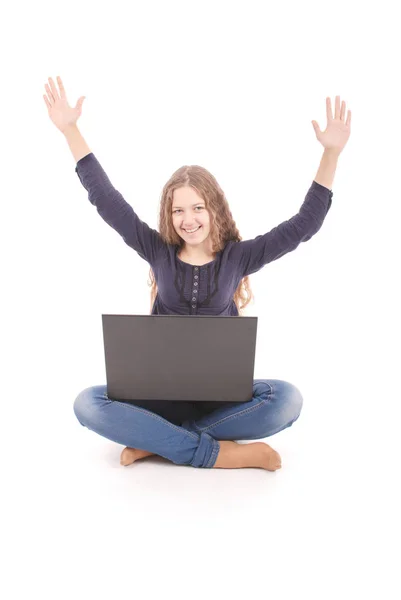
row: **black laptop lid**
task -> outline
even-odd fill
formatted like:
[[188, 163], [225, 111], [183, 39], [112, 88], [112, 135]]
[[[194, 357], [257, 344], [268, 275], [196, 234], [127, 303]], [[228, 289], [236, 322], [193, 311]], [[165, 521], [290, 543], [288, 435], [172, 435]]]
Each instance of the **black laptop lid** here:
[[115, 400], [163, 400], [244, 402], [252, 399], [257, 327], [257, 317], [187, 315], [122, 315], [102, 314], [103, 333], [108, 397]]

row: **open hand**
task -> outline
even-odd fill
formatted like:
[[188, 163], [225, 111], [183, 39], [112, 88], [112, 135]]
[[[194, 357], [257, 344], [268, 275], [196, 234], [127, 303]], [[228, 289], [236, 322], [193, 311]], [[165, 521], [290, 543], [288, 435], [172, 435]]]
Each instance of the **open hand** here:
[[337, 152], [340, 154], [348, 140], [350, 135], [351, 115], [351, 111], [348, 110], [347, 120], [345, 121], [346, 104], [343, 100], [341, 106], [341, 112], [340, 109], [340, 96], [335, 96], [335, 114], [333, 119], [330, 96], [326, 98], [327, 127], [324, 132], [321, 131], [316, 121], [311, 121], [316, 134], [317, 139], [321, 142], [325, 149], [330, 149]]
[[48, 78], [50, 86], [46, 83], [45, 88], [48, 94], [43, 96], [48, 109], [48, 113], [50, 118], [57, 128], [64, 133], [65, 130], [68, 126], [75, 125], [82, 112], [82, 105], [85, 98], [84, 96], [79, 98], [75, 107], [71, 107], [68, 103], [64, 87], [60, 77], [58, 75], [57, 80], [60, 92], [59, 93], [52, 78]]

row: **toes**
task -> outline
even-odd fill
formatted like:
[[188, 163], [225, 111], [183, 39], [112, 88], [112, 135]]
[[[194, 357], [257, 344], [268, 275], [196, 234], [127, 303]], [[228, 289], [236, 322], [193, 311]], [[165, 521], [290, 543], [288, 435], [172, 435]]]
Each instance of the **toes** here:
[[279, 454], [277, 452], [270, 448], [271, 452], [269, 452], [268, 459], [268, 470], [270, 470], [274, 471], [280, 469], [282, 465], [281, 462], [281, 458]]
[[135, 459], [135, 450], [130, 448], [125, 448], [122, 452], [120, 458], [120, 464], [124, 466], [126, 466], [133, 463]]

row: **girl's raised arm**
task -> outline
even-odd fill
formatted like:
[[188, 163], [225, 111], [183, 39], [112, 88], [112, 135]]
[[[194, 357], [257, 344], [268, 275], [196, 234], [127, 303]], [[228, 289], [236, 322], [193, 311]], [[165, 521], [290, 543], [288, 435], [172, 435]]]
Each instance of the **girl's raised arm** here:
[[82, 106], [85, 96], [79, 98], [75, 107], [71, 107], [68, 103], [63, 83], [58, 75], [57, 80], [60, 92], [58, 91], [53, 79], [49, 78], [49, 84], [45, 85], [47, 95], [43, 96], [47, 107], [49, 116], [54, 124], [65, 136], [70, 148], [76, 162], [91, 152], [80, 132], [77, 126], [77, 121], [81, 115], [82, 111]]

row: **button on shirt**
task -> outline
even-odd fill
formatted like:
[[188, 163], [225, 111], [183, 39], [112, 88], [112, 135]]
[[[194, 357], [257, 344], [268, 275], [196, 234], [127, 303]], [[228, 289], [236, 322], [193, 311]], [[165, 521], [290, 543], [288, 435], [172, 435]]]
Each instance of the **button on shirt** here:
[[217, 253], [215, 259], [203, 265], [196, 266], [183, 262], [178, 257], [179, 246], [165, 243], [158, 232], [140, 219], [132, 207], [114, 187], [94, 154], [90, 153], [77, 162], [75, 170], [83, 186], [88, 191], [88, 198], [104, 221], [118, 233], [127, 245], [149, 264], [155, 276], [158, 290], [151, 314], [202, 315], [216, 315], [239, 316], [233, 297], [242, 278], [256, 272], [269, 263], [296, 249], [301, 242], [308, 241], [321, 227], [331, 205], [333, 192], [315, 181], [313, 181], [297, 214], [267, 232], [249, 240], [237, 242], [228, 241], [223, 249]]

